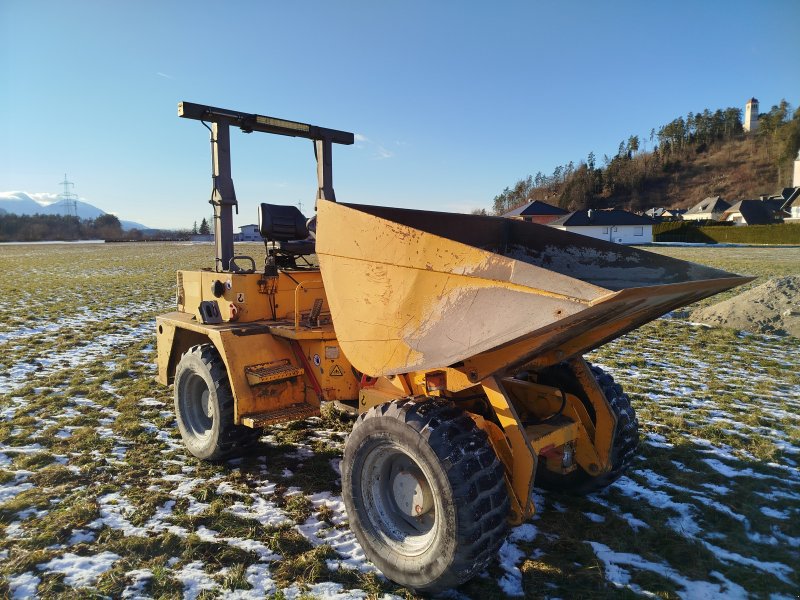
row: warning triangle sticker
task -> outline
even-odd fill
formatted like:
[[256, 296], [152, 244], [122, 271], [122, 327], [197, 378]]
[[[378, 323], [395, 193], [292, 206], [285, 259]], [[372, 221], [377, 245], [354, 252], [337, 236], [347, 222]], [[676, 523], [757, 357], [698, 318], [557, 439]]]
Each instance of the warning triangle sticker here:
[[331, 370], [330, 375], [333, 376], [343, 376], [343, 372], [339, 365], [335, 363]]

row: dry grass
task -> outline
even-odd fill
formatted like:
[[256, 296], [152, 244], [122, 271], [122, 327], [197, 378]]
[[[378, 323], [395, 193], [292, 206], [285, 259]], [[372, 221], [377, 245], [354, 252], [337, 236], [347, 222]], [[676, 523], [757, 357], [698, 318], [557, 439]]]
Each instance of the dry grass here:
[[[134, 588], [155, 598], [181, 598], [189, 581], [207, 586], [200, 597], [218, 597], [234, 590], [256, 597], [322, 593], [321, 583], [378, 597], [385, 593], [412, 596], [369, 569], [353, 545], [340, 500], [338, 461], [349, 424], [327, 417], [270, 429], [251, 456], [223, 464], [203, 464], [185, 455], [174, 427], [170, 390], [153, 384], [153, 317], [174, 305], [174, 267], [198, 268], [210, 263], [211, 246], [141, 244], [99, 246], [4, 246], [0, 266], [7, 275], [0, 283], [0, 391], [0, 597], [19, 589], [22, 575], [38, 578], [38, 594], [47, 597], [118, 597]], [[590, 358], [608, 367], [631, 393], [646, 440], [630, 475], [603, 493], [585, 498], [537, 491], [538, 516], [503, 551], [514, 554], [517, 571], [508, 571], [500, 560], [459, 591], [473, 598], [502, 598], [504, 583], [519, 581], [529, 597], [627, 597], [645, 591], [667, 599], [686, 594], [686, 582], [705, 582], [720, 595], [737, 587], [754, 596], [798, 594], [797, 574], [782, 574], [781, 567], [800, 565], [800, 375], [800, 341], [695, 327], [677, 319], [661, 319], [601, 349]], [[800, 250], [657, 248], [657, 252], [764, 277], [800, 271]], [[120, 557], [86, 587], [68, 583], [63, 572], [41, 566], [70, 553], [87, 558], [109, 553]], [[264, 252], [253, 244], [243, 252]]]

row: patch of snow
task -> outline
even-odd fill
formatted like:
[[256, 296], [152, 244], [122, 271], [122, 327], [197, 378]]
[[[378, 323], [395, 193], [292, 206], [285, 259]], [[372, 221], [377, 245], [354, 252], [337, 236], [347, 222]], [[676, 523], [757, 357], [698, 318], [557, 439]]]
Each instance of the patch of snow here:
[[20, 600], [37, 597], [37, 589], [41, 579], [32, 572], [29, 571], [18, 575], [13, 575], [8, 577], [10, 597], [15, 600]]
[[273, 596], [277, 590], [277, 587], [270, 575], [269, 565], [262, 563], [256, 563], [248, 567], [245, 573], [245, 580], [252, 586], [250, 590], [235, 590], [225, 593], [226, 600], [258, 600]]
[[149, 597], [144, 593], [144, 589], [152, 578], [153, 575], [151, 569], [136, 569], [126, 573], [125, 576], [132, 580], [131, 584], [127, 586], [122, 593], [121, 598], [125, 600], [137, 600]]
[[19, 494], [34, 487], [34, 484], [24, 481], [27, 477], [27, 475], [22, 475], [18, 473], [13, 482], [8, 482], [0, 485], [0, 504], [7, 502], [15, 497]]
[[765, 516], [781, 520], [789, 519], [791, 515], [788, 511], [781, 511], [770, 508], [770, 507], [763, 506], [759, 509]]
[[184, 589], [183, 600], [194, 600], [204, 591], [212, 591], [218, 589], [220, 586], [214, 579], [203, 570], [203, 563], [200, 561], [195, 561], [186, 565], [178, 572], [174, 574], [174, 578], [182, 583]]
[[164, 402], [155, 399], [150, 397], [142, 398], [137, 402], [143, 406], [164, 406]]
[[704, 458], [703, 461], [711, 467], [711, 468], [727, 478], [744, 477], [749, 477], [759, 479], [765, 479], [770, 478], [769, 476], [754, 472], [751, 468], [740, 469], [736, 469], [716, 459]]
[[708, 489], [717, 494], [721, 495], [725, 495], [729, 493], [730, 489], [726, 487], [710, 483], [701, 483], [700, 485]]
[[698, 534], [702, 530], [692, 517], [695, 509], [692, 505], [676, 502], [665, 492], [648, 488], [637, 483], [628, 477], [622, 477], [611, 486], [625, 495], [635, 499], [644, 501], [658, 509], [668, 509], [676, 513], [678, 517], [670, 517], [666, 523], [677, 532], [690, 537]]
[[81, 543], [90, 543], [94, 541], [96, 537], [94, 533], [83, 529], [74, 529], [68, 543], [68, 545], [72, 546]]
[[266, 527], [275, 527], [292, 522], [285, 513], [273, 501], [269, 500], [258, 494], [251, 494], [252, 502], [248, 505], [242, 502], [236, 502], [224, 510], [242, 519], [254, 519]]
[[218, 486], [216, 492], [217, 495], [226, 495], [224, 494], [239, 496], [246, 496], [246, 494], [237, 490], [227, 481], [222, 481]]
[[736, 584], [731, 582], [719, 573], [715, 572], [710, 573], [719, 583], [689, 580], [667, 564], [649, 561], [636, 554], [614, 552], [607, 546], [598, 542], [588, 541], [597, 557], [603, 562], [606, 578], [610, 583], [622, 588], [629, 588], [642, 594], [641, 588], [631, 583], [630, 573], [620, 565], [653, 572], [672, 581], [683, 589], [678, 596], [688, 600], [715, 600], [721, 597], [732, 600], [739, 599], [745, 600], [748, 596], [746, 591]]
[[116, 561], [120, 559], [120, 556], [111, 552], [106, 551], [99, 554], [83, 557], [71, 553], [67, 553], [46, 563], [40, 564], [36, 567], [43, 571], [61, 573], [65, 575], [64, 583], [74, 587], [83, 587], [93, 585], [100, 576], [111, 568]]
[[9, 366], [5, 374], [0, 375], [0, 394], [12, 392], [28, 383], [32, 377], [42, 378], [64, 370], [75, 370], [88, 363], [114, 353], [116, 349], [126, 346], [139, 340], [143, 337], [151, 333], [152, 325], [148, 320], [135, 326], [123, 326], [120, 332], [104, 334], [93, 339], [91, 344], [76, 347], [39, 357], [34, 361], [24, 358]]
[[338, 569], [344, 567], [358, 570], [362, 572], [376, 572], [375, 566], [368, 562], [362, 548], [356, 539], [350, 528], [346, 526], [347, 516], [343, 501], [340, 497], [326, 491], [308, 496], [315, 509], [325, 506], [332, 513], [331, 520], [333, 526], [329, 523], [320, 521], [315, 513], [309, 516], [303, 524], [296, 525], [296, 529], [315, 546], [326, 544], [330, 545], [342, 558], [327, 561], [330, 569]]
[[790, 585], [793, 585], [789, 578], [795, 571], [788, 566], [777, 562], [766, 562], [743, 556], [737, 553], [729, 551], [714, 545], [704, 540], [698, 540], [722, 562], [729, 564], [732, 562], [754, 567], [759, 570], [773, 575], [780, 580]]
[[134, 506], [118, 492], [113, 492], [97, 498], [99, 509], [100, 517], [87, 525], [91, 529], [99, 529], [104, 526], [122, 531], [124, 536], [133, 536], [146, 537], [148, 532], [147, 528], [132, 525], [127, 518], [135, 512]]
[[315, 584], [301, 587], [296, 584], [294, 584], [282, 592], [287, 600], [298, 600], [309, 596], [313, 598], [318, 598], [321, 600], [364, 600], [368, 595], [361, 589], [345, 590], [342, 584], [330, 582], [324, 582]]
[[619, 514], [618, 516], [626, 521], [631, 528], [635, 531], [640, 531], [638, 530], [644, 528], [648, 528], [651, 526], [643, 521], [635, 517], [630, 513]]
[[533, 524], [525, 523], [525, 524], [515, 527], [511, 532], [507, 538], [513, 542], [532, 542], [538, 534], [538, 529]]
[[25, 535], [25, 530], [22, 526], [22, 521], [13, 521], [6, 526], [5, 531], [5, 537], [9, 539], [22, 539]]
[[605, 522], [605, 517], [601, 515], [595, 513], [589, 512], [584, 512], [583, 514], [591, 521], [595, 523], [600, 523]]
[[660, 434], [652, 432], [647, 432], [645, 438], [644, 442], [651, 446], [661, 448], [674, 448], [674, 444], [667, 442], [666, 437]]
[[526, 556], [524, 552], [513, 542], [506, 540], [501, 547], [498, 553], [498, 559], [501, 567], [506, 573], [497, 581], [503, 592], [509, 596], [523, 596], [524, 592], [522, 586], [522, 575], [520, 570], [517, 566]]
[[17, 454], [31, 454], [41, 452], [47, 450], [38, 443], [37, 443], [27, 445], [23, 446], [0, 446], [0, 450], [4, 453]]

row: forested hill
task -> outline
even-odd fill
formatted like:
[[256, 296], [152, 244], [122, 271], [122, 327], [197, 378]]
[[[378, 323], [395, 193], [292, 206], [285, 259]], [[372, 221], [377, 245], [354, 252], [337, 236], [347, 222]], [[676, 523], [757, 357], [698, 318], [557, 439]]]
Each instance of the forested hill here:
[[[708, 110], [678, 118], [661, 127], [652, 129], [647, 141], [634, 134], [620, 143], [617, 154], [599, 159], [591, 152], [585, 160], [556, 167], [553, 173], [530, 175], [498, 194], [489, 210], [495, 214], [501, 214], [533, 200], [542, 200], [569, 210], [616, 207], [639, 211], [654, 207], [688, 208], [708, 196], [718, 195], [729, 200], [756, 198], [762, 194], [771, 194], [791, 185], [793, 162], [800, 147], [800, 109], [793, 111], [785, 100], [759, 116], [758, 131], [745, 133], [742, 126], [742, 110], [735, 108]], [[643, 151], [645, 144], [654, 150]]]

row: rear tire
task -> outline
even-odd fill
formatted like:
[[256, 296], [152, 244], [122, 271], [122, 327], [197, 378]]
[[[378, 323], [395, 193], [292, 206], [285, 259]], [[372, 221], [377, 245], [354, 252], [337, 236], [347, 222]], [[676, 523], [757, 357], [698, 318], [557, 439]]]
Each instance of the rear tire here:
[[234, 401], [225, 365], [213, 344], [203, 344], [191, 347], [181, 358], [176, 370], [174, 385], [174, 404], [178, 428], [187, 450], [195, 457], [205, 460], [218, 460], [229, 456], [251, 444], [258, 438], [260, 431], [234, 424]]
[[[635, 457], [639, 442], [638, 421], [628, 396], [609, 374], [598, 367], [589, 365], [593, 374], [617, 419], [617, 424], [611, 450], [611, 470], [594, 477], [579, 466], [570, 473], [563, 475], [548, 470], [543, 466], [537, 472], [535, 483], [538, 487], [550, 490], [583, 493], [591, 493], [605, 488], [623, 475]], [[557, 366], [548, 370], [540, 380], [544, 383], [556, 386], [579, 397], [587, 407], [590, 416], [594, 419], [594, 410], [582, 390], [576, 388], [574, 376], [562, 366]]]
[[485, 434], [463, 410], [444, 400], [431, 399], [426, 401], [403, 400], [379, 405], [360, 415], [346, 443], [342, 468], [343, 496], [351, 527], [369, 559], [390, 579], [415, 591], [430, 593], [460, 585], [484, 569], [494, 556], [505, 538], [509, 505], [503, 468]]

